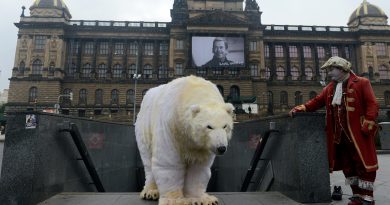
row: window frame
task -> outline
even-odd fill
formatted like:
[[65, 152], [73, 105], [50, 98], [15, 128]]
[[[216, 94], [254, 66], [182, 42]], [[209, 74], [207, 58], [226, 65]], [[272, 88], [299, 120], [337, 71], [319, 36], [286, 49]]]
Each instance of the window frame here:
[[39, 50], [43, 50], [45, 49], [47, 37], [42, 35], [37, 35], [36, 37], [35, 35], [34, 42], [34, 49]]
[[36, 102], [36, 101], [38, 97], [38, 88], [34, 86], [32, 87], [30, 87], [29, 92], [28, 98], [28, 102]]

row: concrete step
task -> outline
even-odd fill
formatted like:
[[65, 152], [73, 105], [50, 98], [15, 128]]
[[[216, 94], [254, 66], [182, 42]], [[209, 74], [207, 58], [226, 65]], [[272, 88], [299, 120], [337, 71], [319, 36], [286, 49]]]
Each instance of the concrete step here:
[[[61, 193], [52, 197], [47, 200], [43, 202], [39, 203], [39, 205], [155, 205], [159, 204], [155, 201], [147, 201], [139, 199], [139, 193], [87, 193]], [[297, 205], [301, 204], [290, 199], [282, 194], [278, 192], [259, 192], [243, 193], [235, 192], [233, 193], [226, 192], [222, 193], [210, 193], [216, 196], [219, 200], [219, 205]]]

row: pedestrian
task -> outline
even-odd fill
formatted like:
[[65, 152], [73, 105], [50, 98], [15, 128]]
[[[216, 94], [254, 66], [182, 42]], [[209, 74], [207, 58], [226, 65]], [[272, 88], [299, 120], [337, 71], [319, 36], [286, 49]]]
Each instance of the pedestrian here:
[[375, 144], [375, 139], [378, 129], [378, 125], [376, 121], [378, 114], [378, 104], [369, 80], [365, 78], [356, 76], [351, 70], [351, 63], [344, 59], [339, 57], [331, 57], [320, 69], [326, 69], [332, 81], [328, 84], [318, 96], [304, 104], [294, 107], [289, 113], [290, 116], [297, 112], [313, 112], [325, 106], [326, 110], [326, 128], [329, 164], [330, 172], [342, 170], [345, 176], [347, 185], [350, 185], [353, 195], [350, 199], [348, 205], [375, 205], [373, 194], [374, 183], [378, 166]]

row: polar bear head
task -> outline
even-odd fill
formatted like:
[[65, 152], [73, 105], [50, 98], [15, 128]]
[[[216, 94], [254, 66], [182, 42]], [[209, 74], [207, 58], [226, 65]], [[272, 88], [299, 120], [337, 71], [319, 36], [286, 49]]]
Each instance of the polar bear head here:
[[190, 106], [189, 110], [190, 118], [188, 125], [189, 137], [192, 144], [197, 147], [206, 149], [218, 155], [224, 154], [227, 149], [228, 142], [231, 138], [233, 126], [233, 121], [232, 116], [234, 108], [231, 103], [211, 103], [207, 104], [198, 104]]

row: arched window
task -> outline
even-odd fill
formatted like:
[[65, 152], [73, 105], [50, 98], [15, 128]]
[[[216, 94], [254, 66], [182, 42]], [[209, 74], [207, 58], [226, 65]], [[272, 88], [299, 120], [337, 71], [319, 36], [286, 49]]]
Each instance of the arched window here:
[[221, 95], [224, 96], [224, 91], [223, 86], [219, 85], [217, 85], [217, 87]]
[[298, 80], [300, 75], [300, 73], [298, 67], [294, 66], [291, 68], [291, 76], [292, 80]]
[[276, 73], [277, 77], [277, 80], [284, 80], [285, 76], [285, 70], [282, 66], [278, 66], [280, 67], [277, 67]]
[[43, 64], [41, 60], [37, 59], [33, 62], [32, 67], [32, 74], [37, 75], [41, 75], [42, 73], [43, 68]]
[[136, 74], [136, 65], [135, 64], [131, 64], [128, 69], [128, 73], [127, 71], [128, 75], [128, 77], [129, 79], [133, 78], [133, 75]]
[[29, 90], [29, 96], [28, 94], [29, 98], [28, 101], [31, 102], [35, 102], [37, 98], [38, 90], [36, 87], [31, 87]]
[[301, 105], [303, 102], [303, 97], [301, 92], [300, 91], [296, 91], [295, 94], [295, 105]]
[[98, 76], [96, 76], [100, 79], [103, 79], [107, 77], [107, 65], [103, 63], [99, 65], [98, 68], [97, 72]]
[[134, 95], [134, 90], [130, 89], [128, 91], [127, 89], [126, 98], [126, 103], [127, 105], [135, 103], [134, 102], [134, 98], [135, 100]]
[[103, 90], [101, 89], [97, 89], [95, 92], [95, 105], [103, 105]]
[[19, 65], [18, 72], [19, 70], [19, 74], [24, 74], [25, 69], [25, 65], [24, 61], [21, 61]]
[[163, 79], [163, 78], [167, 78], [168, 76], [168, 72], [167, 68], [163, 65], [160, 65], [158, 72], [158, 78]]
[[111, 104], [115, 105], [119, 105], [119, 91], [116, 89], [115, 89], [111, 91]]
[[390, 91], [385, 91], [384, 95], [385, 101], [385, 105], [388, 106], [390, 105]]
[[145, 79], [149, 79], [152, 78], [152, 72], [153, 74], [152, 66], [148, 64], [144, 66], [143, 75], [143, 76]]
[[313, 80], [313, 71], [311, 67], [306, 67], [305, 70], [306, 80]]
[[309, 94], [309, 98], [312, 99], [316, 97], [317, 95], [318, 94], [314, 91], [311, 91]]
[[384, 65], [381, 65], [379, 68], [379, 78], [382, 80], [389, 80], [390, 78], [390, 69]]
[[71, 95], [69, 94], [73, 91], [71, 89], [67, 88], [63, 90], [63, 93], [64, 97], [62, 97], [62, 103], [66, 105], [70, 105], [71, 104], [71, 100], [69, 96]]
[[85, 78], [89, 78], [91, 73], [91, 65], [89, 63], [85, 63], [87, 64], [84, 64], [81, 72], [81, 77]]
[[81, 89], [79, 92], [79, 104], [82, 105], [86, 105], [87, 103], [87, 90], [85, 89]]
[[280, 105], [288, 105], [288, 93], [285, 91], [281, 91], [280, 94]]
[[112, 77], [115, 78], [120, 78], [122, 77], [123, 67], [121, 64], [115, 64], [113, 68], [113, 72]]
[[234, 85], [230, 87], [230, 92], [229, 96], [230, 96], [232, 100], [239, 100], [240, 94], [240, 90], [238, 86]]

